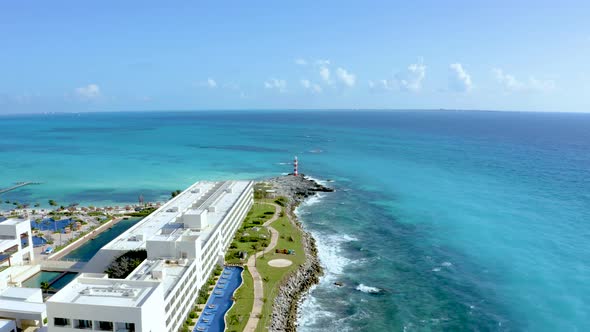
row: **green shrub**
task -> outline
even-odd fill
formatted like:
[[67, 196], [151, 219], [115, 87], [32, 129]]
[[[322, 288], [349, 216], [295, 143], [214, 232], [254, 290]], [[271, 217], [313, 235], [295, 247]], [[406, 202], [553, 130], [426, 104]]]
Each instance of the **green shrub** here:
[[140, 211], [130, 213], [126, 214], [133, 217], [143, 217], [147, 216], [156, 210], [156, 208], [154, 207], [148, 207], [150, 208], [145, 208]]
[[117, 278], [124, 279], [147, 258], [147, 250], [133, 250], [129, 251], [118, 257], [109, 265], [105, 271], [108, 274], [109, 278]]
[[201, 289], [199, 290], [197, 302], [199, 304], [205, 304], [207, 300], [208, 296], [208, 293], [206, 287], [201, 287]]

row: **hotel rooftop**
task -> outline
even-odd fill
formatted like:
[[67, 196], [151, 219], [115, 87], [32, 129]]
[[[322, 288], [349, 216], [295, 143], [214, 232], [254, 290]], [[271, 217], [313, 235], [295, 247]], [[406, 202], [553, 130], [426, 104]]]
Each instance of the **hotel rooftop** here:
[[[144, 219], [139, 223], [103, 247], [103, 249], [124, 250], [144, 249], [147, 240], [175, 241], [184, 236], [198, 236], [202, 241], [206, 241], [214, 229], [236, 201], [238, 197], [250, 183], [245, 181], [237, 182], [206, 182], [202, 181], [194, 184], [176, 197], [162, 206], [156, 211]], [[208, 227], [199, 229], [188, 227], [183, 222], [183, 216], [199, 215], [207, 209], [207, 223]]]
[[199, 288], [206, 285], [206, 280], [216, 264], [222, 264], [225, 252], [235, 232], [246, 215], [253, 202], [253, 181], [227, 181], [223, 182], [197, 182], [102, 248], [86, 266], [86, 272], [102, 272], [113, 259], [131, 250], [145, 249], [148, 257], [124, 279], [109, 278], [105, 273], [83, 273], [63, 288], [48, 301], [49, 331], [70, 331], [72, 326], [92, 320], [106, 322], [133, 324], [135, 330], [139, 332], [146, 326], [159, 331], [176, 331], [182, 323], [195, 303]]
[[68, 285], [68, 291], [64, 292], [61, 291], [52, 296], [51, 301], [66, 302], [76, 304], [101, 304], [110, 306], [131, 307], [140, 307], [143, 301], [149, 297], [154, 291], [159, 284], [156, 282], [130, 282], [124, 279], [108, 279], [107, 274], [87, 274], [85, 272]]

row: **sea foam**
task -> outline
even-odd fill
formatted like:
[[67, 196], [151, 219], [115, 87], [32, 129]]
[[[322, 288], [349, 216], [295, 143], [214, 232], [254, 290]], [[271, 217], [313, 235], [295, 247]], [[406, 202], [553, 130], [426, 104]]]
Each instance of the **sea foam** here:
[[351, 260], [342, 255], [342, 249], [341, 247], [342, 243], [347, 242], [348, 235], [332, 235], [312, 233], [312, 235], [316, 240], [316, 244], [318, 248], [318, 255], [321, 263], [325, 270], [325, 277], [326, 281], [333, 281], [343, 274], [344, 268], [351, 263]]
[[377, 288], [378, 287], [367, 286], [361, 283], [355, 289], [365, 293], [372, 294], [376, 294], [381, 292], [381, 289]]

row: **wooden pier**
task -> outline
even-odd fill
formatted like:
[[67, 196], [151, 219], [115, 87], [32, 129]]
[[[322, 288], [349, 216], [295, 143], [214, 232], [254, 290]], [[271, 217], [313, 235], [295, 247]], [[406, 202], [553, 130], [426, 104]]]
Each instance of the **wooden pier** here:
[[0, 189], [0, 194], [2, 194], [28, 185], [35, 185], [42, 184], [41, 182], [27, 181], [23, 182], [18, 182], [14, 185], [10, 187], [2, 189]]

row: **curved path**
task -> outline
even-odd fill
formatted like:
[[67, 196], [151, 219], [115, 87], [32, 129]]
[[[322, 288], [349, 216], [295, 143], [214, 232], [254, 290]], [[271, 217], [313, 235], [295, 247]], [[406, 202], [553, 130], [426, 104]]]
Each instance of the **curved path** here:
[[260, 319], [264, 302], [263, 284], [262, 279], [256, 267], [256, 259], [266, 253], [272, 251], [277, 244], [279, 234], [270, 224], [278, 219], [282, 209], [279, 205], [272, 203], [267, 203], [263, 203], [275, 206], [275, 212], [272, 218], [270, 219], [262, 225], [271, 232], [271, 240], [268, 246], [263, 250], [258, 252], [254, 255], [250, 256], [247, 262], [248, 269], [252, 276], [254, 283], [254, 300], [252, 309], [247, 323], [243, 331], [250, 332], [255, 331]]

